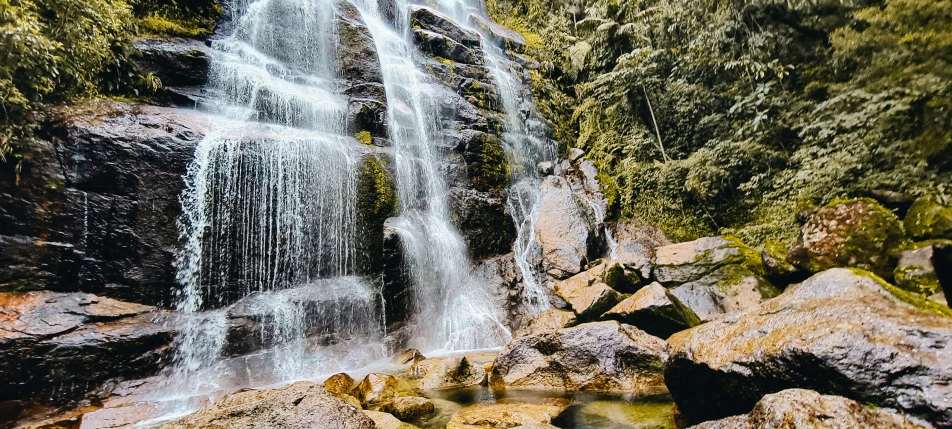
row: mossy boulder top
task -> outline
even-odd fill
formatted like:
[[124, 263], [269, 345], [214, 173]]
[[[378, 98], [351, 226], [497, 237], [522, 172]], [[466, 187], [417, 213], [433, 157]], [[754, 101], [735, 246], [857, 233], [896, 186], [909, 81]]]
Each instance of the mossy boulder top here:
[[916, 200], [910, 208], [904, 219], [904, 225], [906, 230], [911, 237], [916, 240], [935, 239], [952, 239], [952, 208], [941, 204], [935, 197], [929, 196], [925, 196]]

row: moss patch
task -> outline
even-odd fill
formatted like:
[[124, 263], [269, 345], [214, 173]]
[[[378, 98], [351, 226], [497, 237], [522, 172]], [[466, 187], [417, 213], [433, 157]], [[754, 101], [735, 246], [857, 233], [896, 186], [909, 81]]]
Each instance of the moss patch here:
[[912, 238], [919, 240], [927, 239], [940, 238], [952, 239], [952, 207], [943, 206], [934, 196], [925, 196], [916, 200], [910, 208], [904, 220], [904, 225], [906, 230]]
[[852, 268], [850, 270], [859, 275], [866, 276], [874, 280], [880, 286], [899, 300], [920, 310], [946, 317], [952, 318], [952, 310], [948, 307], [932, 301], [927, 298], [917, 294], [909, 292], [887, 282], [880, 277], [868, 271], [862, 269]]
[[354, 136], [356, 140], [365, 145], [371, 145], [372, 143], [372, 137], [369, 131], [363, 131], [356, 133], [355, 136]]

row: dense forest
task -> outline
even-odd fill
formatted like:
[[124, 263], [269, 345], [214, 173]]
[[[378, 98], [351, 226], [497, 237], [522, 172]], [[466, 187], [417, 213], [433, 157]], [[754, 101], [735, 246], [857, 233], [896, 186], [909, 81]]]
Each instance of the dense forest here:
[[496, 21], [523, 32], [529, 42], [527, 55], [539, 63], [533, 74], [537, 102], [563, 145], [582, 147], [604, 172], [600, 180], [615, 199], [615, 216], [649, 219], [680, 240], [718, 233], [733, 233], [751, 244], [792, 240], [797, 232], [796, 214], [843, 196], [865, 196], [886, 191], [915, 195], [934, 194], [947, 199], [952, 193], [952, 4], [947, 0], [757, 0], [753, 1], [619, 0], [491, 0], [488, 5]]

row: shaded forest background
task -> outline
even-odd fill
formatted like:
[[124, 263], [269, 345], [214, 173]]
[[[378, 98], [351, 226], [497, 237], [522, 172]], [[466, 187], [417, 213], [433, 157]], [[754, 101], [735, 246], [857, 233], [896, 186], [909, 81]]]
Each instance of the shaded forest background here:
[[798, 232], [796, 214], [839, 197], [863, 196], [890, 191], [917, 196], [931, 193], [948, 204], [952, 180], [952, 0], [488, 0], [494, 19], [523, 33], [529, 42], [527, 56], [539, 64], [533, 74], [535, 98], [561, 143], [584, 149], [603, 171], [601, 179], [613, 201], [615, 217], [640, 217], [659, 225], [675, 238], [684, 240], [717, 233], [732, 233], [752, 244], [793, 240]]

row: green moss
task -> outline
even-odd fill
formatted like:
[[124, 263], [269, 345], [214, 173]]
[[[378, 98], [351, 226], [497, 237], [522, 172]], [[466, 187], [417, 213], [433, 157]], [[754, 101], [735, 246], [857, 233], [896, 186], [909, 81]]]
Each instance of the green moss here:
[[392, 177], [380, 160], [374, 157], [368, 157], [362, 169], [361, 183], [359, 187], [358, 203], [362, 206], [363, 215], [367, 216], [374, 223], [380, 223], [397, 211], [396, 192]]
[[365, 145], [371, 145], [372, 143], [372, 137], [369, 131], [361, 131], [357, 133], [354, 136], [356, 140]]
[[618, 200], [619, 192], [617, 183], [611, 176], [600, 170], [596, 176], [596, 177], [606, 201], [606, 220], [614, 220], [618, 215]]
[[601, 282], [606, 284], [613, 289], [620, 292], [630, 294], [636, 292], [642, 284], [640, 276], [633, 270], [626, 269], [622, 264], [617, 263], [613, 263], [606, 267], [601, 276]]
[[952, 207], [943, 206], [934, 196], [925, 196], [916, 200], [910, 208], [904, 220], [904, 225], [906, 230], [912, 238], [919, 240], [934, 238], [945, 238], [952, 239]]
[[505, 189], [508, 185], [510, 171], [508, 161], [503, 149], [501, 140], [489, 134], [480, 134], [469, 142], [463, 156], [467, 166], [467, 174], [475, 189], [482, 191], [493, 191]]
[[887, 282], [880, 277], [866, 270], [855, 268], [849, 269], [858, 275], [866, 276], [872, 279], [880, 286], [899, 300], [920, 310], [946, 317], [952, 318], [952, 309], [944, 305], [932, 301], [925, 297], [902, 289]]
[[165, 16], [154, 14], [141, 18], [138, 22], [140, 34], [147, 35], [165, 35], [183, 37], [190, 37], [206, 36], [212, 33], [211, 29], [201, 27], [193, 22], [176, 20]]

